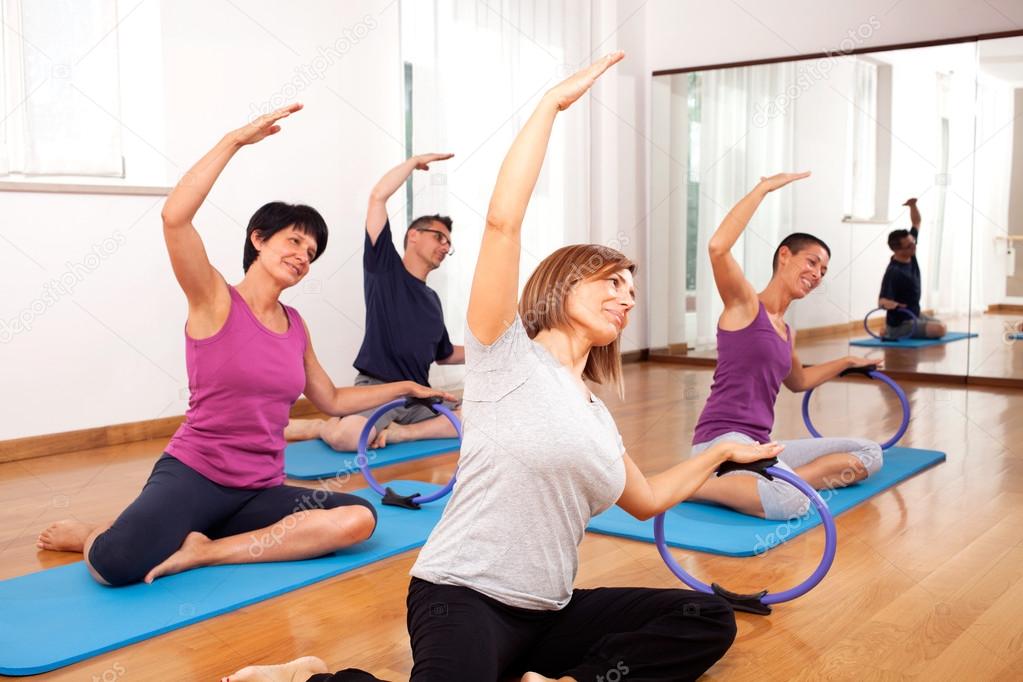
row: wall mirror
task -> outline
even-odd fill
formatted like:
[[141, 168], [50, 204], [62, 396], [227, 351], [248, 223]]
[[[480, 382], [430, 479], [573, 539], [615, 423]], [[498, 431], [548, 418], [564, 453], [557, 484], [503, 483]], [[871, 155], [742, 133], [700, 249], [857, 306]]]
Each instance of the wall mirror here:
[[[733, 253], [758, 291], [770, 280], [773, 249], [790, 232], [810, 232], [832, 247], [831, 266], [821, 286], [789, 309], [788, 322], [797, 332], [797, 353], [810, 364], [849, 354], [883, 357], [890, 372], [950, 377], [980, 376], [1023, 380], [1023, 309], [1023, 259], [1016, 257], [1023, 237], [1023, 36], [714, 68], [674, 70], [653, 75], [650, 233], [651, 357], [709, 364], [714, 361], [716, 326], [721, 307], [707, 259], [707, 241], [729, 209], [765, 175], [786, 170], [812, 170], [813, 176], [768, 196]], [[920, 223], [916, 256], [921, 272], [921, 310], [966, 337], [959, 341], [923, 346], [859, 347], [850, 343], [868, 338], [863, 318], [878, 306], [882, 278], [893, 254], [887, 241], [891, 231], [911, 228], [910, 198], [916, 199]], [[869, 316], [870, 331], [882, 335], [884, 311]]]

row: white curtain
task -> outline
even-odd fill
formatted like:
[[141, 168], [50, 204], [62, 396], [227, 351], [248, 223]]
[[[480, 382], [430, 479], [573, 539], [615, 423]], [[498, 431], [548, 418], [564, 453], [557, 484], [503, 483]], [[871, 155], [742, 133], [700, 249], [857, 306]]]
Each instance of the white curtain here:
[[[452, 216], [455, 252], [429, 280], [443, 300], [450, 333], [460, 342], [469, 291], [487, 208], [500, 164], [518, 130], [530, 115], [540, 95], [590, 59], [590, 3], [551, 0], [522, 3], [509, 0], [407, 0], [402, 2], [402, 59], [413, 66], [412, 152], [454, 152], [455, 158], [434, 165], [430, 174], [414, 174], [413, 216], [437, 212]], [[540, 260], [562, 245], [589, 241], [589, 100], [583, 97], [555, 125], [544, 166], [531, 200], [523, 228], [521, 272], [522, 284]]]
[[[938, 102], [935, 125], [940, 131], [943, 119], [947, 119], [947, 170], [943, 170], [939, 143], [935, 144], [937, 163], [934, 192], [928, 192], [929, 206], [936, 216], [931, 217], [921, 209], [925, 226], [921, 236], [921, 269], [925, 268], [921, 306], [935, 310], [939, 316], [955, 316], [968, 314], [970, 307], [971, 267], [976, 267], [971, 261], [971, 225], [974, 219], [975, 191], [984, 191], [975, 180], [980, 181], [992, 169], [983, 169], [978, 163], [981, 157], [974, 151], [974, 136], [976, 131], [978, 141], [983, 140], [976, 115], [977, 97], [976, 71], [966, 65], [950, 74], [938, 74], [934, 84]], [[935, 222], [937, 212], [943, 210], [940, 229]]]
[[[696, 341], [697, 347], [709, 347], [715, 343], [718, 318], [723, 309], [706, 256], [709, 239], [731, 207], [753, 188], [762, 176], [792, 170], [794, 129], [795, 66], [792, 62], [704, 72], [702, 86], [702, 120], [700, 140], [700, 190], [698, 227]], [[778, 242], [791, 231], [792, 192], [780, 192], [763, 203], [733, 250], [733, 254], [744, 269], [745, 275], [758, 290], [766, 285], [771, 276], [771, 259]]]
[[850, 121], [848, 146], [849, 174], [851, 181], [847, 185], [846, 214], [859, 219], [871, 219], [876, 217], [877, 209], [875, 198], [876, 194], [878, 124], [877, 97], [877, 65], [858, 59], [854, 62], [853, 85], [853, 99], [849, 108]]
[[118, 18], [116, 0], [2, 0], [4, 24], [3, 54], [5, 83], [2, 94], [8, 115], [3, 125], [6, 166], [2, 171], [38, 175], [122, 176], [122, 168], [118, 58], [116, 31]]
[[1009, 235], [1009, 212], [1014, 142], [1014, 91], [1012, 87], [994, 79], [980, 77], [977, 86], [978, 98], [974, 189], [973, 244], [973, 312], [983, 312], [989, 304], [1005, 302], [1007, 294], [1007, 274], [1010, 268], [1009, 242], [1000, 238]]

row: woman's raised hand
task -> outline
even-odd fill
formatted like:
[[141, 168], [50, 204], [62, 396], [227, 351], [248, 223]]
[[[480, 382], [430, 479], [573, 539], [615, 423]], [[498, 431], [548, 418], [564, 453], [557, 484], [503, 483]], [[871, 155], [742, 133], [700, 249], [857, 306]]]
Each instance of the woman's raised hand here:
[[234, 131], [234, 139], [240, 145], [254, 144], [271, 135], [278, 133], [282, 128], [277, 122], [302, 109], [304, 105], [296, 102], [259, 117], [248, 124]]
[[549, 90], [547, 96], [553, 98], [560, 112], [566, 109], [588, 91], [597, 79], [610, 67], [623, 59], [625, 55], [623, 51], [617, 51], [607, 55], [600, 60], [577, 72]]
[[425, 171], [429, 170], [429, 164], [437, 161], [446, 160], [451, 158], [455, 155], [451, 153], [428, 153], [414, 156], [413, 159], [415, 162], [415, 169]]
[[759, 185], [768, 192], [778, 189], [794, 181], [808, 177], [812, 173], [809, 171], [798, 173], [781, 173], [768, 177], [762, 177]]

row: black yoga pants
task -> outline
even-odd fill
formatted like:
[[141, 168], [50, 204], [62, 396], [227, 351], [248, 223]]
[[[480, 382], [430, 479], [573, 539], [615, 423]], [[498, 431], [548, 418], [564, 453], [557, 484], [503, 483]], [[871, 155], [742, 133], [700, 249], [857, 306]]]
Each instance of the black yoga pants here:
[[[149, 571], [179, 549], [189, 532], [196, 531], [215, 539], [253, 531], [271, 526], [290, 514], [305, 510], [361, 505], [376, 513], [371, 504], [358, 496], [325, 490], [283, 485], [262, 489], [242, 489], [218, 485], [175, 458], [165, 453], [158, 460], [140, 495], [124, 510], [109, 529], [97, 536], [89, 552], [89, 562], [95, 571], [113, 587], [140, 582]], [[254, 536], [252, 552], [256, 559], [264, 548]]]

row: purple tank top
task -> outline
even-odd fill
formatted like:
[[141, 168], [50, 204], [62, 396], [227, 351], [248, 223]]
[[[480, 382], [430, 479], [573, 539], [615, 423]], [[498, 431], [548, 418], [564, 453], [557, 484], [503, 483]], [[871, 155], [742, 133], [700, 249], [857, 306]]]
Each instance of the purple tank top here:
[[272, 487], [283, 483], [284, 431], [289, 419], [290, 409], [305, 388], [304, 354], [308, 340], [302, 320], [296, 309], [284, 305], [290, 327], [283, 335], [267, 329], [256, 317], [238, 292], [230, 286], [231, 310], [222, 329], [211, 337], [200, 340], [190, 338], [186, 332], [186, 363], [191, 397], [185, 421], [177, 430], [166, 449], [168, 453], [209, 479], [224, 486], [252, 489]]
[[768, 442], [773, 425], [774, 405], [781, 384], [791, 369], [791, 333], [786, 323], [786, 341], [780, 337], [769, 319], [766, 309], [761, 301], [756, 318], [744, 329], [733, 331], [717, 330], [717, 362], [710, 396], [701, 414], [694, 433], [693, 444], [702, 443], [729, 432], [742, 433], [760, 442]]

